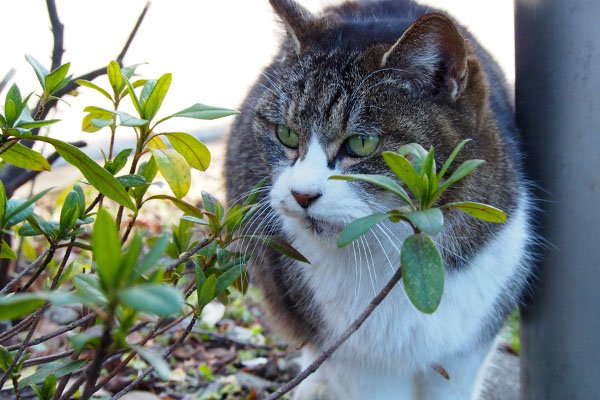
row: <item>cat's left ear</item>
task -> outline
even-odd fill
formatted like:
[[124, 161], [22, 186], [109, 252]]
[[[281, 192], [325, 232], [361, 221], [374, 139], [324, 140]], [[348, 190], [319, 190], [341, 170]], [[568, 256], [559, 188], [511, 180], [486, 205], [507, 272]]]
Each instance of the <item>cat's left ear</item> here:
[[432, 13], [420, 17], [406, 30], [398, 41], [382, 56], [381, 67], [388, 67], [401, 68], [412, 74], [417, 74], [418, 78], [425, 79], [430, 83], [436, 85], [442, 85], [448, 92], [452, 100], [457, 100], [463, 92], [467, 82], [467, 48], [465, 40], [451, 20], [445, 15], [438, 13]]
[[313, 22], [315, 18], [308, 10], [293, 0], [270, 0], [271, 5], [276, 13], [281, 19], [286, 29], [294, 44], [297, 53], [301, 52], [303, 42], [307, 40], [310, 33]]

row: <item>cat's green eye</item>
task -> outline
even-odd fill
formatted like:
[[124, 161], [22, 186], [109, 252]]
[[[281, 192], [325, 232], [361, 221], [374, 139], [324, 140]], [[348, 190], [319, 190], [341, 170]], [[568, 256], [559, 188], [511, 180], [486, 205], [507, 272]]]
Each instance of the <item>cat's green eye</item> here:
[[370, 155], [377, 149], [380, 139], [379, 135], [355, 135], [347, 139], [346, 144], [346, 150], [349, 155], [353, 157], [365, 157]]
[[279, 124], [276, 128], [276, 133], [279, 140], [286, 146], [293, 149], [297, 149], [299, 145], [299, 138], [297, 134], [290, 129], [284, 125]]

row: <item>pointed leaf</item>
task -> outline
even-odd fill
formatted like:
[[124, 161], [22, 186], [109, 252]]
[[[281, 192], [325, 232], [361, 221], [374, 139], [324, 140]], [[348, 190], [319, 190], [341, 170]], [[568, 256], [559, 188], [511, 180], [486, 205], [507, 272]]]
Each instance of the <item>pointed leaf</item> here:
[[141, 346], [131, 346], [146, 362], [152, 366], [158, 375], [161, 380], [166, 381], [170, 380], [170, 368], [168, 363], [159, 355], [148, 349]]
[[158, 169], [154, 157], [152, 157], [146, 162], [142, 162], [138, 168], [138, 175], [142, 175], [149, 184], [144, 186], [133, 189], [134, 196], [138, 203], [141, 203], [143, 197], [146, 192], [150, 186], [150, 184], [154, 179], [158, 171]]
[[58, 153], [69, 163], [79, 169], [90, 184], [107, 197], [124, 206], [134, 211], [137, 210], [131, 199], [123, 187], [110, 173], [100, 166], [79, 149], [62, 141], [46, 137], [36, 136], [34, 140], [44, 141], [52, 144]]
[[4, 227], [4, 223], [6, 214], [7, 201], [6, 194], [4, 186], [0, 180], [0, 228]]
[[143, 176], [138, 175], [134, 174], [127, 174], [129, 175], [125, 175], [117, 177], [117, 180], [125, 187], [137, 187], [142, 186], [147, 184], [147, 183]]
[[86, 364], [87, 360], [72, 360], [68, 358], [66, 359], [57, 361], [46, 364], [33, 374], [19, 381], [19, 388], [22, 389], [32, 384], [37, 384], [41, 383], [51, 374], [55, 375], [58, 379], [81, 368]]
[[419, 310], [425, 313], [433, 313], [437, 308], [442, 298], [444, 285], [444, 270], [442, 258], [432, 239], [423, 233], [409, 236], [403, 243], [401, 253], [402, 279], [407, 295], [415, 307]]
[[8, 126], [12, 127], [14, 123], [17, 119], [18, 118], [16, 106], [12, 100], [8, 99], [7, 99], [5, 103], [5, 110], [4, 110]]
[[473, 159], [475, 160], [468, 160], [462, 163], [454, 172], [449, 179], [443, 182], [439, 187], [438, 192], [442, 192], [451, 185], [462, 179], [468, 175], [474, 170], [482, 164], [486, 162], [483, 160]]
[[45, 90], [51, 95], [61, 88], [56, 89], [66, 76], [70, 67], [70, 62], [62, 65], [57, 68], [49, 74], [44, 78], [45, 82]]
[[357, 219], [347, 225], [344, 229], [340, 234], [337, 244], [338, 248], [344, 247], [349, 244], [356, 239], [364, 234], [368, 231], [375, 225], [380, 222], [390, 217], [390, 215], [386, 213], [378, 213], [371, 215]]
[[6, 162], [21, 168], [38, 171], [46, 170], [50, 172], [51, 167], [47, 160], [39, 153], [19, 143], [17, 143], [0, 155], [0, 158]]
[[430, 181], [433, 176], [435, 176], [436, 168], [436, 166], [434, 156], [434, 149], [435, 148], [431, 147], [425, 158], [421, 167], [420, 175], [422, 176], [426, 176], [428, 177]]
[[94, 226], [92, 237], [93, 256], [97, 266], [97, 271], [102, 281], [104, 288], [108, 290], [114, 289], [115, 285], [119, 278], [119, 271], [121, 248], [121, 242], [116, 224], [111, 215], [103, 208], [98, 212]]
[[45, 78], [49, 73], [49, 71], [43, 66], [33, 57], [29, 55], [26, 55], [25, 57], [29, 64], [33, 67], [37, 77], [42, 87], [42, 89], [46, 90], [45, 82]]
[[152, 283], [142, 284], [133, 287], [120, 290], [117, 294], [122, 303], [138, 311], [142, 311], [147, 312], [161, 316], [167, 316], [179, 313], [183, 303], [183, 299], [181, 294], [174, 286]]
[[247, 238], [254, 239], [258, 240], [280, 253], [287, 256], [292, 259], [310, 264], [310, 262], [299, 252], [288, 243], [280, 236], [254, 235], [242, 236], [242, 238]]
[[17, 255], [13, 252], [11, 248], [6, 241], [2, 240], [0, 252], [0, 258], [5, 259], [17, 260]]
[[153, 243], [150, 250], [137, 270], [139, 274], [142, 274], [157, 263], [157, 262], [167, 249], [169, 242], [169, 238], [167, 234], [163, 234]]
[[59, 119], [53, 119], [51, 120], [27, 121], [20, 121], [16, 123], [15, 127], [17, 127], [25, 129], [31, 129], [38, 128], [49, 125], [53, 124], [60, 121]]
[[441, 180], [449, 168], [456, 157], [457, 155], [466, 143], [467, 143], [472, 139], [466, 139], [462, 141], [461, 141], [454, 149], [451, 154], [445, 162], [440, 172], [439, 171], [438, 179]]
[[474, 202], [461, 202], [457, 203], [449, 203], [442, 206], [442, 208], [447, 208], [452, 207], [457, 208], [479, 219], [484, 220], [490, 222], [498, 223], [502, 223], [506, 222], [507, 217], [505, 213], [499, 209], [485, 204]]
[[138, 114], [141, 118], [144, 114], [143, 113], [142, 106], [139, 99], [138, 98], [132, 85], [127, 77], [123, 76], [123, 79], [127, 86], [127, 89], [135, 108], [138, 113]]
[[[82, 121], [82, 131], [92, 133], [98, 131], [104, 127], [113, 124], [113, 114], [103, 111], [92, 111], [85, 116]], [[99, 121], [103, 121], [102, 123]]]
[[190, 166], [199, 170], [204, 171], [208, 168], [211, 159], [211, 155], [207, 147], [195, 137], [189, 134], [182, 132], [172, 132], [161, 134], [166, 136], [175, 150], [181, 155], [183, 156]]
[[152, 79], [148, 80], [147, 80], [143, 86], [142, 93], [141, 91], [140, 98], [140, 102], [143, 106], [144, 105], [148, 98], [152, 92], [152, 91], [156, 85], [157, 80]]
[[102, 88], [95, 84], [89, 81], [85, 80], [76, 80], [75, 82], [81, 86], [87, 87], [95, 90], [99, 92], [105, 96], [107, 98], [112, 101], [112, 98], [108, 92]]
[[46, 300], [46, 295], [40, 291], [36, 293], [19, 293], [8, 296], [0, 296], [0, 321], [12, 320], [37, 310]]
[[233, 115], [239, 114], [240, 112], [236, 110], [228, 109], [217, 107], [210, 106], [198, 103], [197, 103], [192, 106], [176, 113], [170, 116], [170, 118], [175, 117], [182, 117], [200, 119], [207, 120], [211, 120]]
[[81, 204], [79, 200], [79, 195], [75, 190], [71, 190], [66, 197], [61, 209], [60, 220], [60, 230], [63, 231], [69, 230], [73, 227], [77, 220], [84, 210], [81, 209]]
[[246, 266], [242, 264], [236, 266], [227, 270], [217, 277], [216, 284], [215, 295], [219, 295], [224, 291], [232, 284], [236, 281], [245, 270]]
[[[198, 303], [199, 309], [201, 310], [209, 303], [214, 299], [217, 294], [216, 289], [217, 281], [216, 276], [213, 274], [200, 283], [196, 282], [197, 286], [197, 291]], [[196, 274], [202, 273], [199, 267], [200, 272]]]
[[148, 198], [144, 201], [155, 200], [168, 200], [172, 202], [175, 206], [185, 213], [192, 215], [198, 218], [203, 218], [203, 214], [201, 210], [194, 206], [180, 199], [171, 196], [165, 195], [156, 195]]
[[143, 106], [143, 114], [144, 118], [150, 121], [152, 120], [158, 111], [162, 103], [171, 84], [172, 76], [170, 73], [166, 73], [158, 79], [151, 93], [146, 101]]
[[379, 186], [395, 194], [401, 198], [407, 204], [412, 206], [412, 202], [410, 198], [404, 189], [396, 182], [391, 178], [382, 175], [368, 174], [349, 174], [347, 175], [334, 175], [329, 177], [328, 179], [341, 180], [357, 180], [371, 183]]
[[73, 284], [76, 289], [82, 294], [86, 296], [91, 300], [97, 305], [103, 306], [108, 304], [108, 299], [102, 288], [100, 279], [98, 275], [80, 273], [73, 278]]
[[116, 61], [112, 60], [109, 64], [107, 69], [107, 73], [111, 87], [112, 87], [115, 94], [119, 94], [123, 86], [123, 79], [121, 74], [121, 70], [119, 65]]
[[28, 199], [11, 199], [7, 202], [6, 211], [6, 227], [9, 227], [17, 223], [22, 221], [28, 217], [33, 211], [33, 204], [42, 197], [50, 191], [54, 189], [54, 187], [50, 187], [40, 192]]
[[163, 177], [167, 182], [174, 194], [176, 198], [181, 199], [188, 193], [191, 185], [191, 177], [190, 168], [184, 158], [175, 151], [170, 149], [160, 149], [150, 148], [150, 149], [157, 164], [158, 169]]
[[384, 160], [391, 170], [408, 186], [418, 200], [420, 196], [420, 184], [421, 180], [417, 172], [408, 160], [398, 154], [391, 152], [383, 152], [383, 156]]

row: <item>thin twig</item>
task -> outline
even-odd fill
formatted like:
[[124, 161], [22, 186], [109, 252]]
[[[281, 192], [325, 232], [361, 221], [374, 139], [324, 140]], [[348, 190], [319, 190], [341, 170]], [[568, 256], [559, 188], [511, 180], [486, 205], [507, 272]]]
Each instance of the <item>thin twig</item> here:
[[355, 332], [359, 329], [362, 324], [383, 300], [402, 277], [401, 268], [400, 266], [385, 286], [369, 304], [365, 310], [360, 315], [332, 345], [321, 353], [318, 358], [297, 376], [282, 386], [276, 391], [267, 397], [266, 400], [276, 400], [291, 390], [315, 371]]
[[46, 0], [49, 18], [51, 23], [52, 31], [54, 42], [52, 54], [52, 62], [51, 71], [54, 70], [60, 66], [62, 62], [62, 56], [64, 52], [64, 26], [61, 22], [59, 18], [54, 0]]
[[78, 391], [81, 385], [85, 382], [86, 378], [86, 374], [84, 373], [70, 386], [68, 390], [64, 392], [62, 396], [61, 395], [60, 400], [70, 400], [74, 394]]
[[151, 4], [149, 0], [144, 7], [136, 22], [136, 23], [127, 40], [123, 48], [117, 57], [116, 61], [121, 65], [124, 57], [128, 50], [141, 24]]
[[[29, 346], [33, 346], [47, 341], [57, 336], [59, 336], [80, 326], [84, 324], [97, 316], [96, 313], [91, 313], [63, 327], [52, 332], [30, 341]], [[11, 351], [16, 349], [21, 345], [17, 344], [16, 345], [8, 346], [7, 350]]]
[[226, 342], [234, 344], [238, 346], [254, 348], [267, 350], [271, 350], [277, 347], [286, 347], [288, 346], [283, 344], [274, 346], [270, 345], [257, 344], [241, 340], [225, 335], [210, 331], [193, 329], [193, 334], [208, 336], [214, 340], [222, 342]]
[[12, 78], [16, 72], [17, 71], [13, 68], [10, 68], [9, 72], [6, 74], [0, 83], [0, 93]]
[[51, 249], [51, 247], [49, 247], [28, 266], [24, 270], [8, 283], [5, 287], [0, 290], [0, 295], [5, 295], [20, 281], [22, 277], [29, 273], [39, 266], [46, 256]]
[[171, 264], [165, 269], [165, 273], [169, 273], [183, 263], [190, 259], [198, 251], [210, 243], [215, 238], [210, 238], [200, 242], [193, 247], [187, 252], [177, 260]]
[[7, 151], [18, 143], [20, 139], [14, 138], [16, 139], [12, 139], [8, 140], [9, 144], [5, 146], [0, 149], [0, 154], [1, 154]]
[[59, 353], [35, 358], [26, 360], [23, 364], [23, 367], [27, 367], [46, 363], [50, 362], [70, 356], [75, 352], [71, 350]]
[[[137, 379], [111, 398], [111, 400], [116, 400], [120, 398], [129, 392], [134, 388], [148, 375], [153, 371], [154, 371], [154, 367], [150, 366], [139, 375]], [[195, 313], [190, 323], [186, 328], [184, 332], [177, 342], [171, 345], [167, 352], [161, 357], [166, 360], [178, 346], [181, 345], [186, 338], [192, 330], [197, 320], [197, 316]]]
[[30, 314], [29, 316], [25, 318], [20, 322], [1, 334], [0, 335], [0, 342], [3, 342], [13, 337], [26, 329], [32, 323], [34, 314]]

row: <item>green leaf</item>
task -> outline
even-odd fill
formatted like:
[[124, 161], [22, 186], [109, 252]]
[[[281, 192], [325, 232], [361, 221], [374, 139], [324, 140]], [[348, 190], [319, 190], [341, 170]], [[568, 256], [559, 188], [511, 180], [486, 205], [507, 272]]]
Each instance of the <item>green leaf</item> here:
[[0, 158], [6, 162], [21, 168], [38, 171], [46, 170], [50, 172], [51, 167], [47, 160], [39, 153], [19, 143], [17, 143], [0, 155]]
[[57, 361], [46, 364], [33, 374], [23, 379], [19, 383], [19, 388], [21, 389], [25, 388], [29, 385], [42, 383], [51, 374], [55, 375], [58, 379], [81, 368], [86, 364], [87, 360], [77, 360], [65, 359], [63, 360]]
[[142, 90], [140, 94], [140, 102], [142, 106], [143, 108], [143, 106], [152, 92], [152, 91], [156, 85], [157, 80], [152, 79], [148, 80], [147, 80], [143, 86]]
[[[82, 131], [90, 133], [96, 132], [106, 126], [110, 126], [113, 122], [113, 117], [111, 113], [103, 111], [92, 111], [85, 116], [82, 121]], [[105, 121], [102, 123], [98, 122], [100, 121]]]
[[268, 177], [265, 177], [258, 182], [252, 190], [252, 191], [242, 205], [242, 207], [249, 206], [247, 205], [255, 204], [261, 192], [261, 190], [264, 186], [268, 180]]
[[15, 127], [26, 129], [31, 129], [38, 128], [49, 125], [53, 124], [60, 121], [59, 119], [54, 119], [50, 120], [28, 121], [20, 121], [16, 123]]
[[135, 174], [127, 174], [129, 175], [125, 175], [115, 178], [125, 187], [137, 187], [145, 185], [148, 183], [144, 178], [145, 177]]
[[146, 162], [142, 162], [138, 168], [138, 175], [142, 175], [148, 183], [147, 185], [137, 188], [133, 189], [134, 196], [138, 203], [141, 203], [143, 197], [146, 192], [150, 186], [150, 184], [154, 179], [158, 171], [158, 169], [154, 157], [152, 157]]
[[140, 117], [143, 117], [143, 113], [142, 106], [139, 99], [138, 98], [132, 85], [127, 77], [123, 76], [123, 80], [126, 82], [128, 92], [132, 100], [132, 102], [137, 112]]
[[198, 218], [203, 218], [203, 214], [201, 210], [194, 206], [180, 199], [171, 196], [165, 195], [156, 195], [148, 198], [144, 201], [155, 200], [168, 200], [172, 202], [175, 206], [185, 213], [192, 215]]
[[112, 101], [113, 100], [109, 93], [107, 91], [93, 83], [89, 81], [85, 80], [76, 80], [75, 82], [80, 85], [86, 87], [93, 89], [99, 92], [105, 96], [107, 98]]
[[172, 76], [170, 73], [166, 73], [158, 79], [151, 93], [146, 101], [143, 106], [143, 114], [144, 118], [150, 121], [154, 118], [160, 107], [162, 103], [171, 84]]
[[438, 179], [441, 180], [449, 168], [456, 157], [457, 155], [466, 143], [470, 141], [472, 139], [466, 139], [462, 141], [454, 148], [454, 149], [451, 154], [445, 162], [438, 176]]
[[0, 227], [4, 227], [4, 223], [6, 214], [7, 201], [5, 189], [3, 184], [0, 180]]
[[7, 243], [6, 241], [2, 240], [0, 254], [0, 258], [10, 259], [15, 260], [17, 259], [17, 255], [15, 254]]
[[144, 63], [138, 63], [127, 66], [126, 66], [121, 70], [121, 74], [126, 76], [125, 77], [130, 80], [133, 76], [137, 67], [141, 65], [148, 64], [147, 62], [142, 62]]
[[211, 120], [233, 115], [239, 114], [240, 112], [236, 110], [228, 109], [217, 107], [210, 106], [198, 103], [197, 103], [192, 106], [176, 113], [167, 118], [177, 117], [194, 118], [196, 119]]
[[[112, 169], [108, 171], [114, 174], [115, 174], [119, 172], [126, 164], [129, 156], [133, 151], [133, 149], [125, 149], [121, 151], [117, 154], [117, 155], [112, 162]], [[144, 180], [147, 181], [146, 177]]]
[[407, 295], [415, 307], [422, 312], [430, 314], [436, 310], [442, 298], [444, 285], [444, 270], [442, 258], [436, 246], [430, 237], [422, 233], [408, 237], [403, 243], [401, 252], [402, 278]]
[[76, 220], [80, 217], [84, 210], [80, 208], [81, 206], [78, 193], [74, 190], [71, 190], [66, 197], [61, 210], [60, 219], [60, 230], [63, 231], [69, 230], [73, 227], [76, 222]]
[[139, 275], [134, 270], [141, 253], [143, 245], [142, 235], [140, 231], [136, 230], [132, 240], [131, 240], [125, 253], [121, 258], [119, 269], [119, 281], [117, 286], [123, 286], [122, 282], [126, 286], [130, 286], [135, 281]]
[[119, 111], [116, 112], [120, 119], [120, 125], [122, 126], [131, 127], [135, 127], [142, 126], [148, 123], [148, 121], [144, 119], [140, 119], [133, 116], [125, 112]]
[[398, 149], [397, 153], [407, 159], [414, 168], [417, 174], [421, 174], [421, 170], [426, 158], [427, 158], [428, 152], [420, 145], [416, 143], [411, 143], [402, 146]]
[[54, 189], [54, 187], [50, 187], [40, 192], [28, 199], [11, 199], [7, 202], [6, 209], [6, 227], [12, 226], [28, 218], [33, 212], [33, 204], [42, 197], [50, 191]]
[[202, 197], [203, 205], [206, 211], [216, 216], [219, 221], [224, 211], [223, 207], [221, 205], [217, 199], [207, 192], [201, 191]]
[[36, 60], [33, 56], [27, 55], [25, 57], [29, 64], [33, 67], [37, 77], [44, 91], [46, 90], [45, 82], [45, 78], [49, 73], [49, 71]]
[[133, 349], [145, 360], [152, 366], [157, 373], [160, 379], [167, 382], [170, 378], [170, 371], [169, 364], [158, 354], [148, 349], [141, 346], [132, 346], [132, 350]]
[[436, 166], [434, 156], [434, 149], [435, 148], [431, 147], [425, 158], [421, 167], [420, 176], [426, 176], [428, 177], [430, 181], [435, 175], [436, 170]]
[[189, 191], [191, 184], [191, 177], [190, 168], [184, 158], [175, 151], [170, 149], [162, 149], [150, 148], [157, 165], [159, 171], [168, 184], [177, 199], [183, 198]]
[[8, 296], [0, 296], [0, 321], [12, 320], [35, 311], [45, 303], [46, 299], [45, 294], [40, 292], [35, 293], [19, 293]]
[[0, 345], [0, 369], [1, 369], [5, 372], [13, 361], [13, 357], [9, 351], [3, 346]]
[[442, 208], [447, 208], [452, 207], [457, 208], [479, 219], [484, 220], [490, 222], [498, 223], [502, 223], [506, 222], [507, 217], [505, 213], [499, 209], [485, 204], [474, 202], [459, 202], [455, 203], [449, 203], [442, 206]]
[[280, 253], [285, 255], [295, 260], [303, 262], [310, 264], [310, 262], [299, 252], [288, 243], [280, 236], [254, 235], [249, 235], [247, 236], [243, 236], [243, 238], [247, 238], [254, 239], [258, 240]]
[[108, 290], [114, 289], [119, 277], [120, 254], [121, 250], [121, 242], [116, 224], [111, 215], [103, 208], [98, 212], [92, 235], [92, 241], [93, 255], [96, 262], [98, 274], [102, 281], [104, 288]]
[[100, 279], [97, 275], [80, 273], [73, 278], [73, 286], [77, 289], [79, 293], [84, 295], [96, 305], [104, 306], [108, 304], [108, 299], [102, 288]]
[[53, 145], [56, 150], [66, 161], [80, 170], [89, 183], [97, 189], [102, 194], [120, 204], [135, 212], [136, 208], [131, 199], [121, 184], [107, 171], [92, 160], [87, 155], [77, 148], [62, 141], [46, 137], [36, 136], [34, 140], [44, 141]]
[[434, 235], [440, 232], [443, 226], [443, 216], [441, 210], [438, 208], [430, 208], [423, 210], [409, 212], [404, 214], [404, 218], [405, 217], [410, 220], [412, 224], [423, 232], [429, 235]]
[[137, 270], [139, 274], [143, 274], [145, 272], [150, 268], [156, 264], [156, 263], [165, 252], [169, 243], [169, 238], [167, 234], [162, 234], [152, 245], [150, 250]]
[[341, 180], [357, 180], [366, 182], [374, 184], [379, 186], [395, 194], [400, 197], [403, 201], [409, 205], [413, 206], [410, 198], [404, 189], [397, 183], [393, 179], [386, 176], [381, 175], [369, 174], [349, 174], [347, 175], [334, 175], [329, 177], [328, 179]]
[[198, 289], [199, 285], [197, 281], [197, 290], [198, 304], [200, 311], [209, 303], [214, 299], [217, 294], [216, 289], [217, 282], [216, 275], [212, 274], [201, 283], [201, 287]]
[[43, 383], [42, 388], [39, 394], [41, 399], [42, 400], [51, 400], [53, 396], [56, 391], [57, 377], [53, 374], [49, 374], [46, 378]]
[[368, 231], [375, 225], [380, 222], [390, 217], [390, 215], [386, 213], [378, 213], [357, 219], [348, 224], [341, 233], [338, 239], [337, 245], [339, 249], [349, 244], [356, 239], [364, 234]]
[[4, 110], [6, 117], [8, 126], [12, 127], [14, 122], [18, 117], [16, 114], [17, 110], [16, 111], [16, 106], [12, 100], [8, 99], [7, 99], [5, 103], [5, 110]]
[[13, 126], [14, 122], [18, 119], [22, 105], [22, 101], [20, 92], [16, 83], [13, 83], [6, 96], [5, 105], [5, 112], [6, 122], [9, 126]]
[[59, 86], [65, 78], [67, 74], [70, 67], [70, 62], [62, 65], [57, 68], [49, 74], [44, 78], [45, 82], [45, 89], [50, 95], [61, 89]]
[[421, 180], [417, 172], [408, 160], [398, 154], [391, 152], [383, 152], [382, 155], [386, 163], [389, 167], [410, 189], [418, 200], [420, 197], [420, 184]]
[[177, 289], [172, 286], [152, 283], [142, 284], [133, 287], [120, 290], [117, 295], [122, 303], [138, 311], [148, 312], [160, 316], [167, 316], [179, 313], [183, 302], [182, 294]]
[[121, 91], [123, 87], [123, 79], [121, 74], [121, 70], [119, 65], [116, 61], [112, 60], [109, 64], [107, 69], [107, 73], [111, 87], [112, 87], [116, 97]]
[[86, 346], [91, 346], [89, 347], [95, 348], [99, 345], [100, 341], [100, 335], [97, 333], [83, 333], [79, 334], [69, 337], [68, 339], [71, 344], [75, 354], [79, 354]]
[[244, 264], [239, 264], [237, 267], [231, 268], [219, 275], [216, 280], [216, 284], [215, 295], [218, 295], [224, 291], [239, 278], [242, 273], [246, 268]]
[[160, 134], [166, 136], [173, 147], [179, 154], [183, 156], [190, 166], [199, 170], [204, 171], [208, 168], [211, 160], [211, 155], [207, 147], [195, 137], [189, 134], [181, 132], [172, 132], [169, 133]]
[[449, 179], [443, 182], [440, 186], [438, 190], [440, 194], [447, 188], [451, 185], [462, 179], [468, 175], [474, 170], [482, 164], [486, 162], [483, 160], [473, 159], [475, 160], [468, 160], [462, 163], [454, 172]]
[[[52, 94], [56, 93], [62, 89], [71, 81], [72, 77], [72, 75], [70, 75], [66, 77], [53, 88], [51, 92]], [[64, 102], [70, 106], [70, 104], [61, 98], [53, 96], [49, 96], [49, 99], [52, 99]]]

